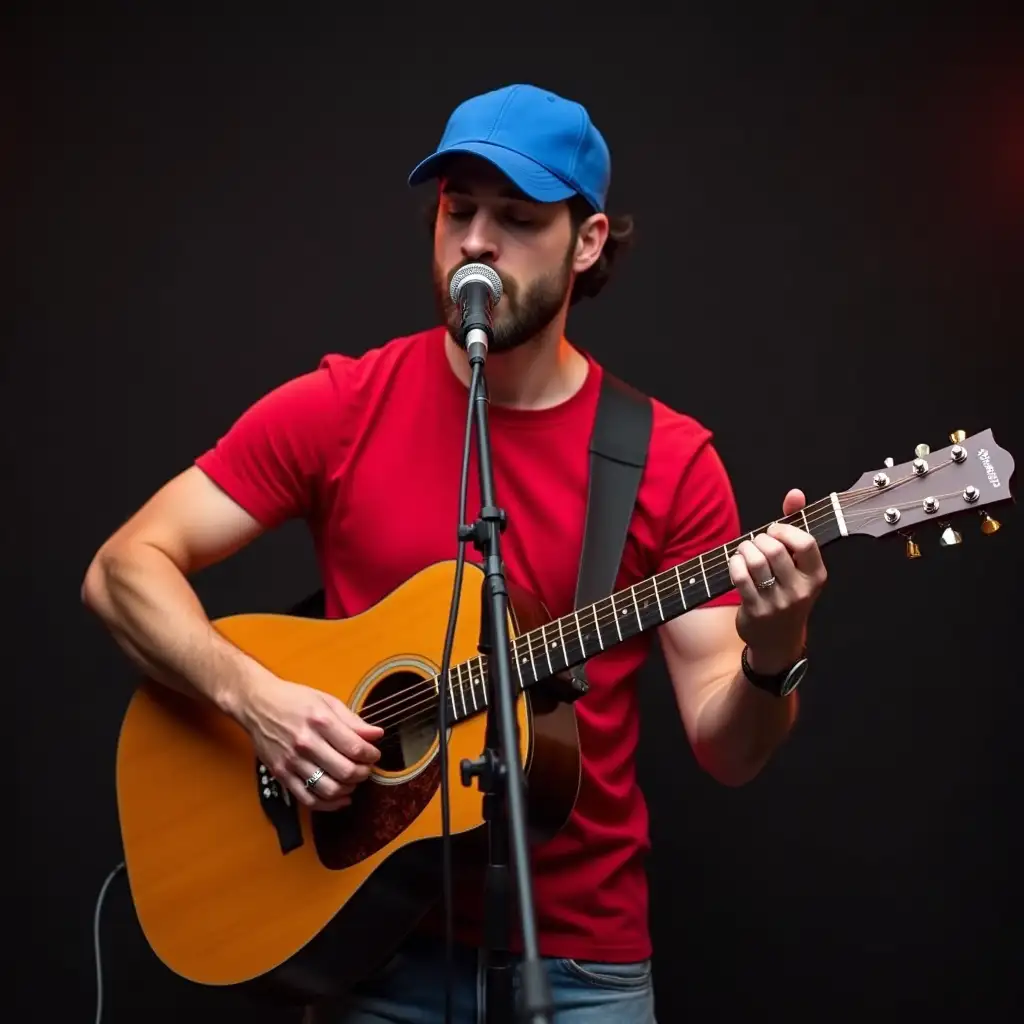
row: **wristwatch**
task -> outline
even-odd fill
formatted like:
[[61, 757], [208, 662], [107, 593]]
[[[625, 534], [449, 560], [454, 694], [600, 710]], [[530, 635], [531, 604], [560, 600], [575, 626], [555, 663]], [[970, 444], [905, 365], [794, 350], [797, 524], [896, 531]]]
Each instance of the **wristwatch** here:
[[801, 682], [808, 669], [808, 661], [807, 657], [802, 657], [791, 666], [775, 674], [756, 673], [751, 667], [748, 660], [748, 648], [745, 646], [742, 652], [741, 659], [742, 670], [751, 684], [778, 697], [784, 697], [791, 693]]

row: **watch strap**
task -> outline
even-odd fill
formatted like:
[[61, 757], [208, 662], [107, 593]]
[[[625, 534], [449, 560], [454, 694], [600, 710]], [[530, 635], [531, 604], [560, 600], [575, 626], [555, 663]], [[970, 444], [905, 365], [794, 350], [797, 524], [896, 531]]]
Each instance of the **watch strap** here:
[[749, 648], [745, 645], [741, 654], [741, 666], [744, 674], [750, 683], [756, 687], [779, 697], [787, 695], [795, 689], [802, 679], [807, 670], [808, 662], [806, 656], [802, 656], [789, 666], [778, 673], [772, 674], [759, 673], [753, 670], [749, 663], [748, 654]]

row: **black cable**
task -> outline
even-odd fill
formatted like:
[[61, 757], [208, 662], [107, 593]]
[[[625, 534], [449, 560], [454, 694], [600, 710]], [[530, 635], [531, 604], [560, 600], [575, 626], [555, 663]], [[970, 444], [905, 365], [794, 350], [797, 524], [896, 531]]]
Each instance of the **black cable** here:
[[96, 1003], [95, 1024], [101, 1024], [104, 996], [101, 957], [100, 928], [100, 920], [104, 899], [111, 884], [117, 875], [126, 869], [123, 859], [110, 871], [101, 888], [94, 907], [93, 926], [94, 955], [96, 975]]
[[446, 958], [445, 977], [445, 1024], [451, 1024], [451, 1008], [454, 966], [453, 929], [452, 863], [450, 827], [450, 804], [447, 739], [448, 699], [451, 692], [449, 676], [451, 655], [460, 601], [467, 539], [463, 537], [462, 527], [466, 522], [469, 465], [473, 430], [475, 400], [483, 365], [477, 363], [473, 367], [469, 391], [460, 483], [458, 546], [454, 582], [439, 680], [438, 736], [441, 784], [442, 838], [442, 897], [444, 909]]

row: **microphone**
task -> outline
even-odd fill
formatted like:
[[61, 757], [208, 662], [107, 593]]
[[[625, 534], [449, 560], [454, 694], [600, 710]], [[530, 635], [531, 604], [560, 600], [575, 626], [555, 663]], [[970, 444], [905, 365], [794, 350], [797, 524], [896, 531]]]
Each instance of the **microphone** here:
[[489, 344], [493, 340], [492, 309], [501, 299], [503, 288], [500, 278], [494, 270], [481, 263], [473, 263], [462, 267], [453, 275], [450, 286], [450, 299], [460, 307], [462, 318], [458, 341], [467, 352], [471, 364], [484, 362]]

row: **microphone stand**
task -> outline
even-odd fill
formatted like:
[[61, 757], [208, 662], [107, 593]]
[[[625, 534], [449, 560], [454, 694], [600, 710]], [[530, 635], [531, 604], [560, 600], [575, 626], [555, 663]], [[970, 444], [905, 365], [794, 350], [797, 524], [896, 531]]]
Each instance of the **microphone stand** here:
[[472, 526], [460, 526], [460, 538], [471, 539], [483, 558], [482, 610], [479, 651], [488, 658], [485, 748], [478, 760], [464, 759], [460, 765], [462, 784], [468, 788], [475, 777], [483, 797], [483, 815], [488, 832], [488, 858], [485, 880], [484, 941], [486, 968], [486, 1024], [511, 1024], [515, 1021], [513, 980], [514, 967], [508, 945], [509, 940], [511, 892], [510, 851], [518, 899], [523, 942], [521, 1020], [533, 1024], [551, 1024], [552, 1008], [547, 974], [539, 958], [525, 819], [525, 784], [519, 756], [518, 728], [510, 662], [510, 642], [507, 617], [508, 595], [499, 539], [507, 518], [495, 500], [488, 420], [488, 398], [484, 374], [487, 346], [492, 336], [489, 308], [484, 316], [464, 317], [463, 332], [471, 370], [470, 401], [475, 403], [481, 502], [480, 516]]

